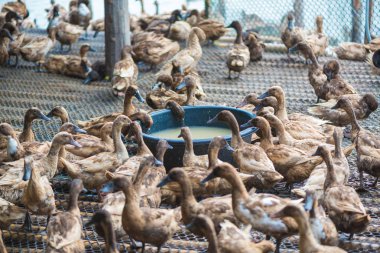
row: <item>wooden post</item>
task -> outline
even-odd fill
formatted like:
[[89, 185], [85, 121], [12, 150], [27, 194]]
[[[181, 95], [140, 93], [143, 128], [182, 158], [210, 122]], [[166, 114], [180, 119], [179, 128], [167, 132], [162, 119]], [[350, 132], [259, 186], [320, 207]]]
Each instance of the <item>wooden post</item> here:
[[122, 48], [126, 45], [130, 45], [130, 30], [129, 17], [128, 0], [104, 0], [105, 18], [105, 45], [106, 67], [107, 76], [111, 77], [115, 63], [120, 60]]
[[362, 15], [361, 6], [362, 8], [361, 0], [352, 0], [352, 34], [351, 38], [352, 42], [355, 42], [362, 43], [362, 37], [360, 36], [361, 20]]

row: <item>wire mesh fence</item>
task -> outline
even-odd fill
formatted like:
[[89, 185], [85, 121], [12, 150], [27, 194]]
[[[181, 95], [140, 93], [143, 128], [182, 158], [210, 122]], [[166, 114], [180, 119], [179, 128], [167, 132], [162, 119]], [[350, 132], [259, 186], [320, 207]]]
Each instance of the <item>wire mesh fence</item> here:
[[[210, 17], [220, 20], [227, 24], [235, 20], [241, 21], [245, 28], [254, 30], [266, 38], [266, 40], [279, 40], [281, 33], [286, 26], [288, 12], [292, 12], [295, 17], [295, 25], [310, 30], [315, 30], [315, 19], [317, 15], [322, 15], [324, 19], [324, 32], [329, 38], [330, 45], [334, 46], [342, 42], [351, 41], [361, 43], [365, 42], [365, 28], [366, 18], [369, 22], [370, 34], [377, 37], [380, 33], [380, 1], [373, 0], [330, 1], [332, 0], [227, 0], [216, 0], [210, 2], [210, 9], [209, 13]], [[366, 12], [366, 7], [367, 1], [369, 5], [368, 12]]]

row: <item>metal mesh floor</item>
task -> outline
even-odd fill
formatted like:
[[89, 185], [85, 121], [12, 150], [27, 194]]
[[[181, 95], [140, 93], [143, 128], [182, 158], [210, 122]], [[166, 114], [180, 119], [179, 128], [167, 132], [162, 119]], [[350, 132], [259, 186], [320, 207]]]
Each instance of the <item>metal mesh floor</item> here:
[[[82, 84], [81, 80], [58, 75], [43, 73], [35, 73], [33, 64], [21, 61], [21, 66], [17, 69], [0, 67], [0, 75], [5, 77], [0, 79], [0, 122], [8, 122], [17, 128], [22, 128], [23, 114], [28, 108], [33, 106], [38, 107], [46, 113], [55, 106], [60, 105], [64, 106], [70, 114], [71, 121], [82, 120], [112, 112], [122, 110], [123, 99], [112, 96], [111, 85], [107, 82], [96, 82], [87, 86]], [[207, 94], [207, 102], [223, 105], [234, 105], [250, 92], [262, 93], [271, 85], [278, 84], [284, 88], [287, 96], [287, 107], [290, 112], [302, 112], [306, 113], [307, 107], [315, 103], [316, 99], [307, 77], [307, 67], [300, 63], [286, 63], [286, 54], [266, 53], [262, 61], [250, 64], [247, 70], [241, 75], [242, 79], [226, 80], [227, 70], [225, 63], [226, 48], [212, 47], [204, 47], [204, 53], [198, 69], [202, 78], [203, 86]], [[380, 252], [380, 191], [369, 186], [374, 179], [367, 175], [365, 183], [370, 192], [361, 195], [361, 199], [372, 219], [371, 223], [366, 232], [356, 235], [352, 241], [347, 241], [347, 234], [341, 234], [340, 246], [351, 252]], [[23, 221], [16, 222], [7, 230], [3, 231], [4, 240], [9, 252], [44, 252], [46, 235], [44, 231], [46, 224], [46, 217], [32, 216], [33, 224], [33, 233], [26, 233], [19, 229]], [[378, 76], [373, 76], [367, 63], [347, 61], [341, 61], [342, 67], [342, 74], [360, 93], [373, 92], [378, 98], [380, 93], [380, 80]], [[176, 234], [161, 252], [206, 252], [207, 247], [206, 240], [190, 234], [184, 230]], [[50, 140], [58, 130], [59, 122], [56, 120], [49, 122], [36, 121], [33, 125], [37, 140]], [[62, 174], [53, 180], [58, 210], [66, 206], [68, 194], [67, 182], [70, 180]], [[101, 252], [105, 241], [90, 228], [84, 228], [83, 239], [86, 244], [86, 252]], [[99, 208], [96, 195], [87, 194], [80, 197], [80, 207], [84, 222]], [[92, 61], [104, 58], [104, 38], [101, 34], [96, 40], [91, 39], [83, 42], [90, 43], [98, 52], [88, 54]], [[154, 81], [154, 72], [140, 72], [138, 83], [140, 90], [144, 93], [148, 91]], [[379, 118], [380, 114], [379, 109], [365, 121], [360, 124], [370, 130], [380, 134]], [[298, 252], [298, 235], [285, 239], [282, 245], [282, 252]], [[352, 154], [349, 159], [351, 167], [350, 183], [354, 187], [358, 186], [359, 179], [356, 167], [356, 155]], [[129, 241], [120, 241], [120, 250], [125, 253]], [[78, 53], [81, 41], [73, 46], [72, 53]], [[278, 188], [280, 195], [290, 197], [287, 193], [280, 190], [284, 185], [279, 184]], [[253, 233], [254, 239], [259, 240], [263, 238], [263, 234]], [[46, 34], [41, 30], [32, 30], [32, 34], [39, 35]], [[52, 53], [58, 53], [58, 44]], [[324, 62], [329, 59], [321, 57], [320, 62]], [[147, 105], [136, 104], [141, 108]], [[152, 252], [148, 247], [146, 252]]]

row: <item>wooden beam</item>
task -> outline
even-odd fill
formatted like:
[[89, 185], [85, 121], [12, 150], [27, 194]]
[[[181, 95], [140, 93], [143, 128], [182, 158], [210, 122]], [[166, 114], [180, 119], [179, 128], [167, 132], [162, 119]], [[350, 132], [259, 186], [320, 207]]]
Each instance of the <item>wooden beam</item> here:
[[130, 45], [130, 30], [129, 17], [128, 0], [104, 0], [105, 18], [105, 44], [106, 66], [106, 71], [107, 75], [111, 77], [115, 63], [120, 60], [122, 48], [126, 45]]

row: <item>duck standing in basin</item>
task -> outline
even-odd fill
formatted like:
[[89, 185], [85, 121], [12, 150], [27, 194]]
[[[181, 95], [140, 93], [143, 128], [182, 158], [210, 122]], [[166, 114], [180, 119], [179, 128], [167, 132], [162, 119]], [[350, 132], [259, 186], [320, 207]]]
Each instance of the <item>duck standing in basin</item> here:
[[231, 71], [237, 72], [238, 74], [237, 78], [239, 78], [241, 72], [246, 68], [249, 63], [250, 59], [250, 53], [248, 47], [243, 43], [242, 32], [242, 27], [239, 21], [234, 21], [227, 27], [230, 28], [234, 28], [237, 34], [234, 43], [233, 47], [230, 49], [227, 55], [227, 64], [229, 71], [228, 79], [231, 79]]

